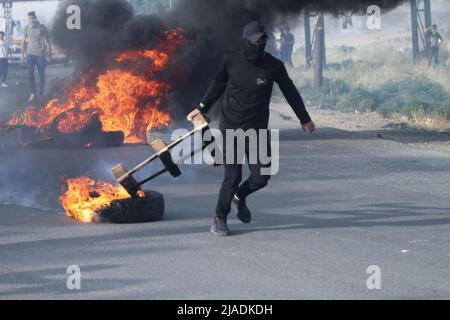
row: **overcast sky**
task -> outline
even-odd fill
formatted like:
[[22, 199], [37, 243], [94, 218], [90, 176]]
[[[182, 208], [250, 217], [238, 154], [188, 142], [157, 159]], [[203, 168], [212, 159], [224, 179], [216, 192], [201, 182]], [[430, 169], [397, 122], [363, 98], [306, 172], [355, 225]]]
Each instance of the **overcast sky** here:
[[28, 12], [32, 11], [36, 11], [39, 18], [44, 20], [46, 24], [50, 22], [55, 14], [58, 3], [57, 1], [38, 1], [36, 2], [18, 3], [14, 3], [12, 12], [13, 14], [13, 19], [22, 21], [26, 20]]

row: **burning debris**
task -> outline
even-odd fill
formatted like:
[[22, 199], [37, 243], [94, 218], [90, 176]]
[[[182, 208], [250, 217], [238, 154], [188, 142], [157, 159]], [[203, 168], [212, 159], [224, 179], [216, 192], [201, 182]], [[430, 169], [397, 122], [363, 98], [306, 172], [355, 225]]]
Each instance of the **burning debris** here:
[[[193, 130], [168, 145], [161, 139], [155, 140], [152, 144], [155, 154], [128, 172], [121, 164], [114, 168], [113, 173], [121, 187], [102, 181], [97, 181], [87, 176], [79, 178], [66, 180], [66, 185], [60, 198], [62, 205], [69, 217], [81, 222], [87, 223], [98, 222], [102, 218], [117, 223], [128, 223], [145, 222], [159, 220], [164, 212], [164, 199], [159, 193], [152, 191], [144, 191], [140, 186], [167, 172], [176, 178], [182, 174], [178, 167], [178, 164], [173, 162], [170, 150], [198, 132], [202, 132], [209, 129], [207, 120], [199, 114], [192, 122], [194, 126]], [[139, 183], [132, 175], [158, 158], [162, 161], [164, 168], [143, 181]], [[195, 150], [185, 158], [192, 157], [197, 153], [207, 148], [213, 142], [203, 145], [201, 149]]]
[[103, 181], [93, 179], [87, 176], [74, 179], [67, 179], [65, 187], [60, 198], [61, 203], [68, 216], [79, 222], [86, 223], [93, 223], [106, 220], [115, 223], [137, 223], [157, 221], [161, 219], [164, 213], [164, 200], [162, 195], [153, 191], [145, 191], [139, 192], [139, 197], [131, 199], [127, 191], [121, 187], [113, 185]]
[[68, 216], [80, 222], [87, 223], [98, 222], [99, 218], [98, 214], [102, 208], [104, 209], [111, 205], [111, 202], [115, 200], [128, 199], [129, 195], [126, 190], [103, 181], [93, 179], [86, 176], [74, 179], [69, 179], [66, 181], [66, 185], [60, 198], [61, 203]]
[[64, 132], [59, 126], [60, 121], [70, 110], [66, 112], [55, 118], [50, 128], [50, 134], [56, 146], [61, 147], [77, 148], [84, 147], [100, 148], [115, 147], [121, 146], [124, 142], [125, 138], [123, 131], [118, 131], [104, 132], [102, 129], [103, 125], [97, 113], [93, 114], [83, 128], [70, 132]]
[[163, 32], [159, 41], [154, 49], [148, 50], [130, 50], [122, 53], [115, 57], [112, 64], [108, 70], [97, 76], [96, 81], [91, 81], [89, 73], [83, 74], [79, 83], [71, 87], [66, 99], [54, 99], [41, 109], [30, 107], [23, 112], [16, 113], [8, 123], [9, 126], [24, 126], [35, 129], [40, 140], [53, 139], [60, 145], [73, 146], [78, 147], [97, 144], [98, 139], [108, 140], [108, 136], [113, 141], [112, 145], [120, 144], [122, 132], [124, 143], [146, 143], [146, 133], [152, 129], [167, 126], [171, 121], [171, 117], [168, 112], [162, 111], [165, 98], [173, 86], [160, 79], [159, 73], [166, 68], [172, 54], [179, 46], [183, 40], [183, 32], [178, 29]]

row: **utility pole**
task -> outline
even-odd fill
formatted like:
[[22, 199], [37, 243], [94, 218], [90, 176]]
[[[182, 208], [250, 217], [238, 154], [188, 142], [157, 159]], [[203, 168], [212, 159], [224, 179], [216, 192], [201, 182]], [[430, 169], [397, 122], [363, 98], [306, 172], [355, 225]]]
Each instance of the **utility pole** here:
[[304, 19], [305, 39], [305, 49], [306, 67], [310, 67], [313, 61], [312, 54], [311, 34], [310, 19], [310, 13], [307, 9], [304, 12]]
[[[306, 67], [314, 66], [314, 86], [317, 90], [322, 86], [323, 82], [323, 70], [326, 65], [326, 57], [325, 34], [324, 16], [323, 13], [318, 13], [312, 14], [307, 10], [305, 10], [304, 15], [305, 41], [305, 49]], [[314, 27], [314, 31], [311, 36], [311, 18], [315, 18]]]
[[[4, 14], [5, 24], [5, 37], [7, 45], [7, 47], [11, 43], [12, 37], [12, 30], [13, 26], [12, 15], [12, 1], [7, 0], [3, 0], [2, 3], [3, 10]], [[11, 59], [11, 54], [9, 51], [9, 47], [8, 47], [7, 48], [8, 54]]]
[[314, 89], [320, 89], [323, 84], [323, 75], [325, 46], [324, 39], [324, 33], [323, 14], [317, 14], [316, 19], [313, 45], [314, 49]]
[[425, 30], [432, 25], [431, 8], [431, 0], [410, 0], [411, 12], [411, 19], [412, 41], [412, 46], [413, 62], [417, 63], [422, 55], [427, 55], [428, 51], [429, 44], [426, 35]]
[[321, 14], [320, 24], [321, 46], [322, 58], [323, 62], [322, 62], [324, 67], [326, 68], [326, 54], [325, 35], [325, 19], [323, 14]]

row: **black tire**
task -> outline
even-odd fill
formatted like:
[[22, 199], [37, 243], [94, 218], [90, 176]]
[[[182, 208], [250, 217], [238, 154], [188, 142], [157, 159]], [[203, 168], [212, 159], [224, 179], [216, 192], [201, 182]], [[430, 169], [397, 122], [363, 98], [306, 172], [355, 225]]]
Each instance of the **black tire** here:
[[102, 133], [102, 124], [99, 118], [98, 114], [93, 114], [89, 120], [84, 127], [80, 129], [73, 132], [67, 133], [62, 132], [58, 129], [58, 125], [60, 121], [65, 115], [69, 111], [66, 111], [56, 117], [52, 122], [50, 129], [50, 135], [54, 140], [57, 147], [62, 148], [82, 148], [91, 143], [94, 138]]
[[127, 224], [153, 222], [161, 220], [164, 214], [165, 206], [163, 195], [154, 191], [145, 191], [146, 197], [144, 198], [133, 198], [122, 200], [113, 201], [109, 207], [102, 210], [99, 214], [103, 222], [104, 221], [119, 224]]
[[21, 130], [21, 142], [23, 147], [37, 149], [43, 149], [56, 148], [55, 140], [51, 139], [42, 139], [36, 127], [22, 127]]

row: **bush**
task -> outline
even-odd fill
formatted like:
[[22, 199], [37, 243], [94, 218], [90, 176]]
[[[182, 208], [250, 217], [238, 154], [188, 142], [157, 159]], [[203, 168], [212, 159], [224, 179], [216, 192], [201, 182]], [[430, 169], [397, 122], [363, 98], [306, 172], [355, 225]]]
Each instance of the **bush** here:
[[341, 96], [350, 92], [350, 88], [348, 84], [344, 81], [339, 79], [335, 80], [324, 79], [323, 87], [318, 90], [314, 89], [310, 80], [306, 81], [305, 85], [299, 88], [302, 95], [306, 101], [312, 104], [327, 108], [335, 108]]
[[[388, 104], [392, 107], [398, 104], [395, 100], [398, 98], [399, 94], [399, 87], [397, 82], [393, 81], [388, 81], [379, 88], [373, 91], [376, 97], [376, 107], [381, 107], [384, 105]], [[399, 109], [396, 106], [395, 109]]]
[[436, 106], [442, 104], [447, 98], [447, 94], [444, 89], [442, 85], [433, 82], [428, 79], [424, 78], [418, 79], [410, 79], [399, 82], [399, 88], [400, 94], [402, 99], [406, 100], [414, 101], [425, 105], [429, 105]]
[[356, 49], [355, 47], [342, 45], [338, 47], [337, 46], [337, 51], [344, 54], [350, 54], [357, 50]]
[[347, 68], [351, 67], [354, 63], [354, 60], [352, 59], [345, 59], [347, 60], [343, 60], [341, 64], [343, 68]]
[[397, 82], [393, 81], [389, 81], [373, 92], [376, 98], [375, 103], [375, 109], [385, 115], [394, 112], [401, 112], [406, 114], [410, 114], [412, 110], [423, 109], [427, 111], [432, 111], [444, 103], [447, 99], [447, 94], [444, 89], [440, 84], [434, 83], [425, 78], [420, 78], [418, 79], [409, 79]]
[[340, 71], [342, 69], [342, 65], [338, 63], [328, 63], [326, 66], [327, 69], [335, 71]]
[[376, 99], [373, 93], [366, 89], [362, 87], [357, 87], [350, 92], [344, 95], [340, 100], [337, 105], [338, 108], [345, 110], [356, 110], [364, 112], [369, 111], [373, 111], [375, 106]]
[[375, 62], [371, 62], [363, 60], [357, 60], [353, 62], [352, 67], [359, 71], [369, 70], [382, 67], [383, 64]]
[[322, 88], [318, 90], [313, 89], [311, 79], [306, 79], [303, 85], [299, 89], [306, 102], [320, 107], [333, 109], [337, 108], [346, 111], [352, 111], [357, 110], [362, 112], [371, 111], [375, 111], [385, 117], [389, 117], [394, 113], [401, 113], [410, 116], [418, 110], [431, 114], [438, 114], [450, 119], [450, 99], [442, 85], [433, 82], [426, 78], [415, 78], [399, 81], [389, 81], [373, 91], [360, 86], [352, 88], [346, 81], [340, 79], [336, 80], [325, 79]]

